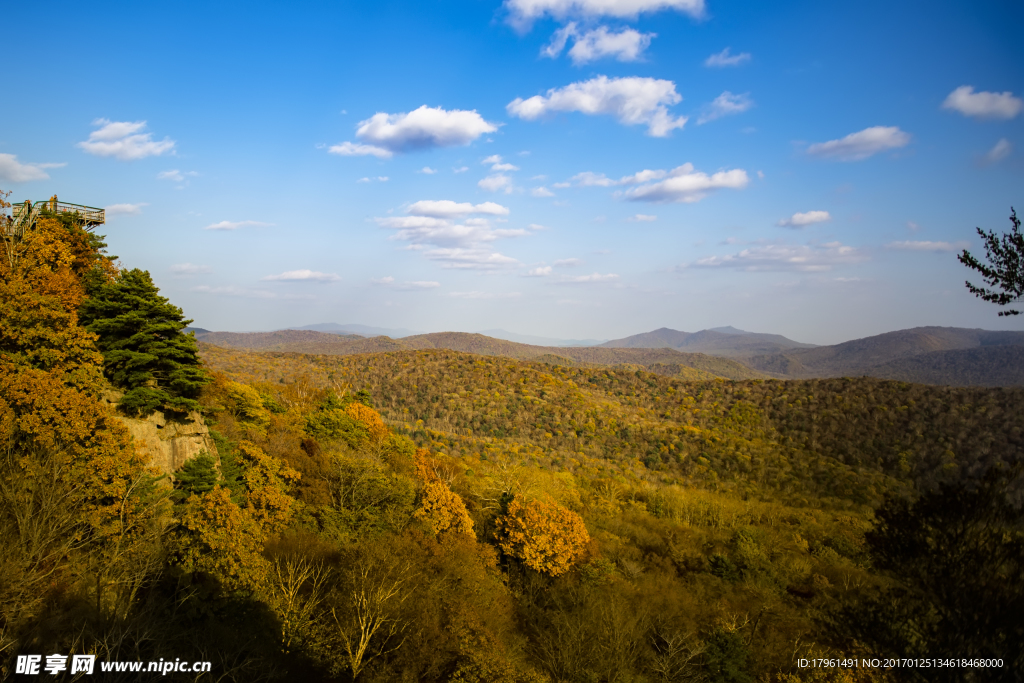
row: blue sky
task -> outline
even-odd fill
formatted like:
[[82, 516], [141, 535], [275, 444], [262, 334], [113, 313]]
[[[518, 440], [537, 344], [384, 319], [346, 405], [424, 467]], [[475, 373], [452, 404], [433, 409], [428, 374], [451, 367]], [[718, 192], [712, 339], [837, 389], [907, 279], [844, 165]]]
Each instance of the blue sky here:
[[148, 269], [165, 294], [201, 326], [219, 330], [264, 330], [323, 322], [355, 323], [429, 331], [501, 329], [559, 338], [615, 338], [664, 326], [687, 331], [726, 325], [825, 344], [923, 324], [1024, 330], [1024, 319], [996, 318], [997, 307], [971, 297], [962, 284], [970, 274], [954, 257], [963, 248], [982, 253], [974, 227], [1006, 231], [1011, 204], [1024, 210], [1024, 50], [1017, 35], [1024, 9], [1012, 2], [729, 3], [710, 0], [454, 0], [445, 2], [141, 3], [21, 3], [5, 7], [5, 25], [42, 33], [5, 57], [6, 105], [0, 113], [0, 184], [16, 200], [49, 198], [108, 208], [107, 241], [125, 266]]

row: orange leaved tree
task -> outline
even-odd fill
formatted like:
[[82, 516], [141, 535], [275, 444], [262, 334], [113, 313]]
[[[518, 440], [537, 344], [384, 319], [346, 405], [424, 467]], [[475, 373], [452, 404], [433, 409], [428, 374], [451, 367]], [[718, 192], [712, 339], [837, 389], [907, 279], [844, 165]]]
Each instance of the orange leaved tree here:
[[434, 465], [425, 449], [418, 449], [414, 456], [418, 478], [422, 481], [422, 486], [419, 496], [419, 506], [413, 516], [425, 522], [436, 535], [449, 531], [474, 537], [474, 527], [473, 522], [461, 497], [452, 491], [447, 483], [438, 477]]
[[496, 535], [499, 546], [506, 555], [519, 559], [529, 568], [555, 577], [567, 572], [584, 554], [590, 538], [582, 519], [575, 513], [559, 505], [535, 500], [525, 503], [517, 496], [510, 501], [505, 514], [498, 519]]

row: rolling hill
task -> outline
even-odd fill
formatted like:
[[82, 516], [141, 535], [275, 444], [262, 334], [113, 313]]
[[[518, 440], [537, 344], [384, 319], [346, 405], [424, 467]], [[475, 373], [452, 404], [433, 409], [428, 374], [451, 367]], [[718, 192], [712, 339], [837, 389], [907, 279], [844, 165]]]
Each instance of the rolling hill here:
[[805, 378], [870, 375], [876, 377], [934, 384], [992, 386], [1024, 386], [1024, 332], [938, 327], [921, 327], [891, 332], [829, 346], [790, 350], [743, 359], [749, 366], [766, 373], [793, 378]]
[[688, 333], [665, 328], [596, 346], [548, 346], [524, 344], [478, 334], [447, 332], [413, 335], [397, 339], [384, 336], [368, 337], [304, 330], [286, 330], [262, 333], [240, 333], [195, 331], [198, 340], [221, 347], [269, 352], [340, 355], [435, 349], [542, 362], [562, 366], [626, 366], [684, 379], [703, 379], [716, 376], [731, 379], [779, 378], [788, 379], [869, 376], [900, 381], [953, 386], [1024, 386], [1024, 332], [934, 327], [924, 327], [897, 331], [828, 346], [810, 346], [776, 335], [717, 330]]
[[751, 379], [768, 377], [764, 373], [750, 368], [734, 360], [696, 353], [686, 353], [663, 348], [547, 347], [516, 343], [476, 334], [449, 332], [414, 335], [397, 340], [382, 336], [367, 338], [304, 330], [283, 330], [278, 332], [256, 333], [211, 332], [196, 335], [201, 342], [221, 347], [268, 352], [284, 352], [326, 355], [346, 355], [411, 350], [444, 349], [487, 356], [497, 356], [526, 360], [535, 360], [556, 365], [615, 366], [624, 365], [650, 369], [661, 374], [697, 379], [713, 377], [732, 379]]
[[670, 348], [682, 351], [737, 358], [783, 352], [792, 349], [814, 348], [814, 345], [797, 342], [780, 335], [748, 332], [729, 327], [690, 333], [664, 328], [604, 343], [601, 347], [616, 348]]

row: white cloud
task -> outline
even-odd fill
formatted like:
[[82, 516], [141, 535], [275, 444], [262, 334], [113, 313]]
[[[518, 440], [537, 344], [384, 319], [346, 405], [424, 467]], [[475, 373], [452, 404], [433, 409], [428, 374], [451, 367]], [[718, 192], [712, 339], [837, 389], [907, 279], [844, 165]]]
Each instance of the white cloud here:
[[502, 157], [496, 154], [487, 157], [480, 162], [484, 165], [497, 164], [502, 162]]
[[913, 221], [907, 221], [906, 226], [911, 232], [915, 232], [921, 229], [921, 226], [917, 223]]
[[498, 239], [525, 236], [528, 232], [521, 229], [492, 229], [485, 220], [479, 219], [475, 222], [471, 219], [462, 224], [457, 224], [448, 220], [424, 217], [377, 218], [377, 223], [383, 227], [398, 230], [392, 238], [420, 245], [447, 245], [465, 247], [476, 247], [483, 243], [494, 241]]
[[388, 182], [390, 177], [384, 176], [379, 176], [377, 177], [363, 177], [355, 181], [359, 183], [382, 182]]
[[617, 33], [609, 31], [607, 27], [601, 26], [578, 37], [569, 51], [568, 55], [575, 65], [581, 65], [607, 57], [611, 57], [621, 62], [630, 62], [639, 60], [656, 34], [652, 33], [641, 33], [631, 28], [626, 28]]
[[431, 289], [436, 288], [441, 286], [439, 282], [435, 281], [408, 281], [396, 285], [397, 289], [409, 291]]
[[468, 166], [463, 166], [461, 167], [453, 168], [453, 173], [458, 174], [463, 173], [469, 170], [470, 170]]
[[16, 155], [8, 154], [0, 154], [0, 180], [18, 183], [49, 179], [49, 175], [43, 169], [64, 167], [66, 163], [58, 163], [26, 164], [18, 161]]
[[660, 179], [669, 175], [669, 172], [664, 170], [652, 170], [646, 169], [629, 176], [625, 176], [614, 184], [638, 184]]
[[563, 276], [559, 281], [560, 284], [580, 284], [597, 283], [613, 281], [618, 279], [620, 275], [614, 274], [601, 274], [596, 272], [589, 275], [575, 276]]
[[653, 215], [637, 214], [633, 216], [628, 218], [627, 217], [627, 221], [634, 222], [652, 222], [657, 220], [657, 216]]
[[146, 121], [130, 122], [113, 122], [103, 118], [94, 120], [93, 125], [100, 127], [91, 133], [88, 140], [77, 143], [78, 147], [93, 155], [107, 157], [111, 156], [123, 161], [135, 160], [153, 156], [159, 156], [174, 150], [175, 142], [166, 137], [161, 141], [153, 141], [151, 133], [141, 133], [146, 126]]
[[576, 25], [575, 21], [570, 23], [558, 30], [553, 34], [550, 42], [541, 49], [541, 56], [547, 57], [553, 59], [558, 57], [564, 49], [569, 37], [577, 36]]
[[164, 171], [157, 173], [157, 179], [162, 180], [169, 180], [175, 182], [185, 182], [187, 178], [198, 176], [199, 175], [196, 171], [183, 172], [177, 169], [171, 169], [173, 170]]
[[372, 155], [387, 159], [394, 154], [434, 148], [467, 145], [480, 136], [497, 130], [497, 125], [487, 122], [474, 110], [445, 110], [440, 107], [422, 106], [410, 112], [394, 114], [380, 112], [358, 124], [356, 135], [364, 144], [345, 142], [330, 148], [330, 152], [347, 156], [360, 155]]
[[981, 118], [1008, 119], [1016, 117], [1024, 107], [1024, 100], [1014, 96], [1012, 92], [1008, 91], [1001, 93], [983, 91], [975, 93], [973, 86], [965, 85], [957, 88], [949, 94], [943, 103], [942, 108], [956, 111], [966, 116]]
[[459, 269], [492, 270], [520, 266], [519, 260], [498, 253], [480, 249], [454, 248], [437, 248], [428, 250], [422, 252], [426, 258], [439, 262], [443, 268]]
[[431, 175], [437, 173], [438, 171], [428, 166], [426, 166], [418, 171], [418, 173]]
[[840, 139], [813, 144], [806, 150], [809, 154], [826, 158], [834, 158], [844, 161], [853, 161], [862, 160], [882, 151], [904, 147], [910, 142], [911, 136], [897, 127], [874, 126], [846, 136]]
[[1007, 139], [1002, 138], [995, 144], [993, 148], [984, 155], [984, 160], [988, 163], [995, 163], [1007, 157], [1012, 151], [1012, 145]]
[[265, 290], [255, 290], [233, 286], [224, 286], [214, 287], [203, 285], [191, 288], [191, 291], [218, 295], [260, 299], [274, 299], [278, 298], [275, 293]]
[[618, 183], [605, 175], [587, 171], [577, 174], [570, 179], [566, 186], [573, 184], [579, 187], [590, 187], [594, 186], [605, 187], [611, 186]]
[[730, 54], [731, 47], [726, 47], [722, 52], [710, 55], [703, 64], [708, 67], [722, 67], [737, 66], [750, 61], [751, 57], [750, 53], [745, 52], [734, 55]]
[[475, 205], [469, 202], [459, 203], [449, 200], [422, 200], [414, 203], [408, 207], [407, 212], [411, 215], [441, 218], [449, 218], [460, 217], [475, 214], [482, 214], [500, 216], [508, 215], [510, 212], [508, 208], [493, 202], [485, 202]]
[[944, 241], [896, 241], [886, 245], [888, 249], [934, 252], [956, 252], [960, 251], [968, 246], [968, 242], [960, 242], [952, 243]]
[[468, 299], [492, 299], [515, 298], [521, 296], [521, 292], [494, 292], [472, 291], [466, 292], [450, 292], [449, 296]]
[[222, 230], [226, 231], [235, 230], [246, 227], [268, 227], [274, 224], [257, 221], [246, 221], [223, 221], [206, 226], [203, 230]]
[[605, 25], [581, 34], [577, 31], [575, 21], [559, 30], [554, 34], [551, 41], [541, 52], [542, 56], [557, 58], [564, 48], [569, 37], [574, 38], [574, 44], [568, 54], [573, 63], [578, 66], [607, 57], [623, 62], [638, 61], [656, 34], [652, 33], [643, 33], [628, 27], [618, 32], [611, 31]]
[[505, 236], [487, 226], [463, 224], [456, 224], [447, 220], [415, 217], [405, 218], [384, 218], [377, 221], [380, 226], [397, 230], [392, 239], [406, 241], [415, 244], [470, 246], [492, 241]]
[[561, 259], [554, 261], [554, 267], [575, 267], [583, 264], [582, 260], [578, 258], [568, 258], [566, 259]]
[[509, 194], [512, 190], [512, 179], [502, 173], [497, 173], [488, 176], [482, 179], [478, 182], [478, 186], [482, 189], [492, 192], [503, 191]]
[[329, 153], [345, 156], [367, 156], [371, 155], [384, 159], [392, 157], [392, 152], [381, 147], [370, 145], [354, 143], [346, 141], [346, 142], [331, 146], [328, 150]]
[[750, 182], [745, 171], [740, 169], [717, 172], [711, 175], [695, 171], [692, 164], [688, 163], [669, 171], [666, 178], [657, 182], [639, 185], [625, 192], [624, 195], [628, 200], [636, 201], [694, 203], [706, 197], [709, 192], [719, 189], [742, 189]]
[[543, 277], [547, 276], [551, 274], [553, 269], [551, 266], [539, 266], [528, 271], [524, 276], [531, 277]]
[[382, 227], [396, 231], [390, 239], [409, 242], [409, 249], [421, 252], [428, 259], [440, 262], [446, 268], [489, 270], [518, 266], [520, 261], [496, 252], [487, 244], [499, 239], [521, 237], [531, 234], [525, 229], [498, 229], [491, 226], [491, 217], [507, 216], [509, 209], [494, 202], [472, 203], [459, 203], [449, 200], [421, 200], [407, 207], [408, 216], [375, 218], [375, 222]]
[[[710, 176], [702, 172], [696, 172], [692, 164], [686, 163], [670, 171], [659, 169], [646, 169], [617, 180], [609, 178], [604, 174], [587, 171], [577, 174], [564, 183], [555, 183], [554, 187], [568, 187], [574, 185], [578, 187], [607, 187], [629, 185], [637, 185], [623, 193], [615, 193], [630, 200], [637, 201], [692, 203], [701, 200], [711, 191], [722, 188], [743, 189], [750, 180], [744, 170], [738, 169], [718, 172]], [[635, 217], [629, 220], [645, 220]]]
[[546, 198], [555, 196], [555, 194], [546, 188], [547, 187], [541, 187], [533, 188], [531, 191], [531, 195], [535, 197]]
[[520, 170], [519, 167], [509, 163], [497, 163], [492, 166], [492, 171], [503, 172], [507, 172], [516, 171]]
[[111, 217], [119, 215], [140, 215], [142, 212], [142, 207], [147, 206], [149, 203], [138, 203], [136, 204], [123, 203], [119, 204], [115, 204], [104, 207], [104, 209], [106, 216]]
[[451, 225], [451, 221], [445, 219], [426, 216], [407, 216], [403, 217], [387, 217], [374, 219], [377, 223], [383, 227], [398, 229], [415, 229], [445, 227]]
[[532, 223], [528, 225], [528, 229], [537, 231], [549, 229], [545, 226], [540, 224]]
[[183, 263], [181, 264], [173, 264], [169, 269], [173, 275], [182, 277], [200, 274], [207, 274], [212, 273], [212, 269], [208, 266], [204, 265], [199, 265], [188, 263]]
[[783, 227], [788, 227], [801, 228], [810, 225], [831, 220], [830, 212], [818, 210], [792, 214], [791, 218], [781, 220], [776, 224]]
[[729, 115], [739, 114], [746, 111], [752, 107], [754, 103], [750, 98], [748, 93], [740, 94], [734, 94], [728, 91], [725, 91], [720, 95], [707, 106], [697, 121], [698, 125]]
[[673, 10], [687, 14], [694, 18], [701, 18], [705, 12], [704, 0], [505, 0], [504, 6], [509, 13], [510, 23], [522, 29], [528, 29], [535, 20], [548, 16], [560, 21], [570, 17], [595, 18], [608, 16], [619, 18], [632, 18], [644, 13], [651, 13], [666, 10]]
[[651, 78], [631, 77], [610, 79], [604, 75], [590, 80], [548, 90], [547, 96], [534, 96], [527, 99], [517, 98], [505, 107], [509, 114], [527, 120], [534, 120], [553, 112], [579, 112], [589, 115], [611, 115], [624, 125], [646, 124], [648, 136], [665, 137], [674, 129], [683, 127], [687, 120], [685, 116], [673, 117], [669, 114], [667, 106], [676, 104], [682, 100], [672, 81]]
[[413, 291], [431, 289], [436, 288], [441, 286], [439, 282], [433, 281], [409, 281], [397, 283], [394, 277], [390, 276], [377, 279], [371, 279], [371, 284], [386, 286], [392, 289], [403, 291]]
[[268, 275], [260, 279], [263, 281], [292, 282], [335, 282], [341, 279], [338, 275], [303, 269], [290, 271], [275, 275]]
[[792, 271], [811, 272], [826, 271], [838, 265], [854, 263], [865, 260], [867, 256], [857, 249], [835, 242], [818, 245], [791, 245], [779, 244], [755, 246], [730, 255], [705, 257], [694, 262], [690, 266], [702, 268], [732, 268], [748, 271]]

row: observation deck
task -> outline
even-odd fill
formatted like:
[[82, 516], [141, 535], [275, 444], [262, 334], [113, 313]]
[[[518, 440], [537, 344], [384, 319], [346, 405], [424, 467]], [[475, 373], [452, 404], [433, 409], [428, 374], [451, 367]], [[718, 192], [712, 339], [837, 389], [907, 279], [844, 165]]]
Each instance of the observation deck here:
[[100, 208], [61, 202], [55, 196], [48, 200], [32, 202], [28, 200], [11, 206], [12, 214], [11, 219], [5, 227], [4, 232], [9, 236], [20, 238], [24, 235], [25, 230], [31, 228], [43, 212], [72, 214], [86, 230], [90, 230], [97, 226], [105, 223], [105, 210]]

